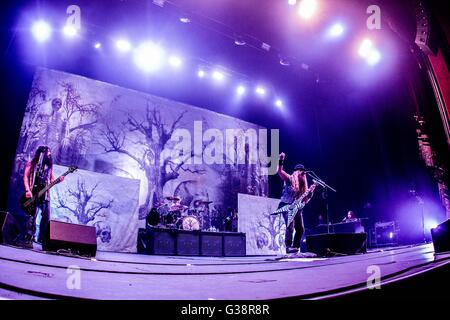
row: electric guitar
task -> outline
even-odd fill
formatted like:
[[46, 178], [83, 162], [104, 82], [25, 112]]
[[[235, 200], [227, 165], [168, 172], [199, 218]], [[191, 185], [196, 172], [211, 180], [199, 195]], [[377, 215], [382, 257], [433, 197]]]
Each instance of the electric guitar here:
[[312, 193], [317, 185], [314, 182], [300, 197], [291, 204], [290, 205], [286, 205], [278, 209], [271, 214], [272, 215], [276, 215], [281, 213], [288, 212], [288, 218], [287, 225], [286, 227], [290, 226], [298, 212], [302, 210], [306, 205], [305, 198]]
[[38, 201], [47, 191], [60, 182], [61, 182], [61, 178], [77, 170], [77, 167], [70, 167], [66, 172], [56, 179], [51, 183], [39, 191], [30, 198], [26, 198], [26, 194], [21, 195], [20, 202], [21, 209], [27, 213], [29, 215], [33, 215], [35, 214]]

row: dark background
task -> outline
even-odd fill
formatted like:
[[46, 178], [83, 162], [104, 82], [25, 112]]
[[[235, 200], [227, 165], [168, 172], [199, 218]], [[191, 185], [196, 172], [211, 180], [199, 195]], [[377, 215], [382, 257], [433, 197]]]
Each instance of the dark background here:
[[[419, 69], [415, 58], [410, 49], [414, 41], [415, 21], [407, 1], [377, 3], [382, 9], [382, 30], [368, 31], [366, 25], [368, 2], [344, 0], [329, 1], [317, 20], [312, 24], [301, 23], [286, 1], [173, 0], [161, 8], [148, 1], [28, 1], [2, 2], [0, 52], [2, 56], [0, 115], [1, 164], [0, 171], [0, 209], [6, 208], [7, 191], [24, 110], [36, 65], [77, 74], [198, 106], [229, 115], [269, 128], [280, 129], [280, 149], [286, 153], [286, 166], [288, 173], [299, 162], [337, 189], [338, 193], [328, 193], [328, 200], [319, 188], [304, 215], [307, 228], [316, 225], [318, 214], [325, 214], [327, 202], [330, 222], [339, 222], [351, 208], [360, 217], [367, 217], [370, 224], [380, 221], [399, 220], [405, 241], [416, 241], [421, 235], [421, 208], [409, 191], [415, 189], [425, 200], [427, 216], [438, 223], [445, 219], [444, 211], [439, 199], [437, 187], [419, 155], [414, 116], [418, 108], [426, 115], [431, 138], [442, 162], [448, 164], [448, 148], [444, 139], [439, 115], [423, 70]], [[120, 33], [125, 34], [134, 44], [150, 38], [168, 49], [177, 49], [186, 56], [186, 72], [175, 74], [166, 71], [147, 77], [135, 67], [130, 58], [126, 59], [116, 54], [111, 37]], [[62, 25], [67, 17], [65, 11], [70, 3], [81, 6], [82, 30], [81, 38], [71, 42], [56, 33], [48, 44], [37, 45], [28, 30], [37, 17], [44, 17], [55, 25]], [[237, 84], [237, 79], [270, 84], [271, 98], [264, 101], [249, 97], [239, 103], [235, 102], [232, 84]], [[377, 67], [370, 68], [355, 55], [355, 43], [365, 35], [375, 38], [381, 49], [383, 58]], [[195, 68], [200, 64], [217, 64], [226, 67], [232, 74], [232, 81], [226, 87], [218, 87], [196, 77]], [[347, 30], [342, 40], [328, 40], [323, 37], [326, 28], [337, 19], [344, 22]], [[276, 175], [270, 178], [270, 197], [280, 198], [282, 183]], [[277, 109], [272, 103], [275, 93], [284, 99], [284, 110]], [[247, 46], [235, 46], [233, 34], [246, 36]], [[422, 98], [418, 107], [410, 93], [410, 83]], [[291, 60], [291, 66], [279, 65], [280, 52]], [[188, 13], [192, 22], [186, 25], [179, 22], [180, 15]], [[259, 49], [260, 41], [271, 44], [270, 52]], [[92, 48], [93, 41], [102, 41], [101, 53]], [[308, 71], [301, 67], [302, 63], [309, 65]]]

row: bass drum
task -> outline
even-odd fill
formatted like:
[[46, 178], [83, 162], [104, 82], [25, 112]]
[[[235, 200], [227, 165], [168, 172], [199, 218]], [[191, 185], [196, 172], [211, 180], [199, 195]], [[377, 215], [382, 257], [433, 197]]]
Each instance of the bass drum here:
[[193, 216], [186, 216], [181, 218], [177, 221], [177, 225], [179, 229], [186, 230], [199, 230], [201, 229], [201, 225], [199, 220], [197, 217]]

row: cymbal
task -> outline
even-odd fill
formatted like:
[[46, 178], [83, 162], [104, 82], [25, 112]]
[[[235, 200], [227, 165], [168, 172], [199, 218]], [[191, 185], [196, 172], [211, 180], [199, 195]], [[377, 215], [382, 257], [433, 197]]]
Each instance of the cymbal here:
[[188, 207], [184, 205], [175, 205], [171, 207], [170, 207], [169, 211], [183, 211], [187, 209], [188, 209]]
[[165, 199], [172, 201], [177, 201], [182, 200], [178, 197], [177, 197], [167, 196], [169, 197], [165, 197]]

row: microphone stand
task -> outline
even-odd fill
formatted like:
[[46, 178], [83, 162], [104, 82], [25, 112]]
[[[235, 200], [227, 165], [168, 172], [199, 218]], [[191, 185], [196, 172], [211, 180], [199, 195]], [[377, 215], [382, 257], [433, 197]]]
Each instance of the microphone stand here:
[[338, 192], [337, 191], [326, 183], [315, 174], [314, 171], [307, 171], [306, 174], [308, 174], [312, 179], [314, 183], [324, 188], [323, 189], [322, 197], [325, 201], [326, 205], [326, 210], [327, 230], [328, 235], [330, 232], [329, 209], [328, 194], [328, 189], [334, 192]]

